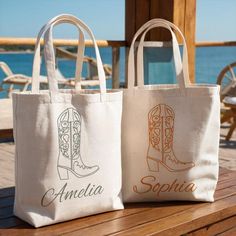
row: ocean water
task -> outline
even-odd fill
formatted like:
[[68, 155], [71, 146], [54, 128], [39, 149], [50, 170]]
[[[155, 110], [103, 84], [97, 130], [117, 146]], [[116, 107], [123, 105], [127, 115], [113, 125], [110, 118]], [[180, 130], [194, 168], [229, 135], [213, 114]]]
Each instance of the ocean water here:
[[[196, 83], [216, 83], [217, 76], [223, 68], [228, 64], [236, 61], [236, 47], [198, 47], [196, 50], [196, 60], [195, 75]], [[171, 83], [175, 83], [175, 76], [173, 63], [171, 58], [173, 53], [167, 49], [164, 51], [160, 49], [152, 50], [154, 49], [146, 48], [144, 54], [144, 72], [145, 84]], [[14, 73], [23, 74], [30, 76], [32, 75], [32, 69], [33, 53], [0, 53], [0, 61], [3, 61], [8, 64], [11, 69]], [[64, 76], [69, 78], [74, 76], [75, 66], [75, 62], [71, 60], [57, 59], [57, 65]], [[99, 48], [103, 63], [107, 64], [111, 64], [112, 56], [111, 48]], [[121, 47], [120, 74], [120, 81], [125, 82], [125, 49]], [[95, 57], [94, 48], [86, 48], [85, 55], [91, 57]], [[46, 75], [45, 66], [43, 61], [41, 71], [41, 75]], [[5, 76], [4, 74], [0, 69], [0, 83]], [[0, 92], [0, 98], [6, 97], [6, 92]], [[111, 87], [113, 81], [109, 80], [107, 82], [107, 87]], [[86, 77], [86, 68], [84, 65], [82, 75]]]

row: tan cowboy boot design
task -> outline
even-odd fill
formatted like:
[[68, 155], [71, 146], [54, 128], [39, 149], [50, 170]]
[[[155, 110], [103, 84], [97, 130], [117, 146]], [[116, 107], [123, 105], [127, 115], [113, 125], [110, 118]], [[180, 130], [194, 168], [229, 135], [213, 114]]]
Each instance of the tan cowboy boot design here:
[[150, 110], [148, 117], [149, 139], [149, 146], [147, 154], [147, 160], [148, 166], [150, 171], [159, 172], [159, 165], [161, 164], [169, 171], [174, 172], [187, 170], [195, 166], [193, 162], [183, 162], [177, 159], [174, 153], [173, 147], [174, 125], [174, 120], [175, 116], [172, 108], [164, 104], [159, 104]]
[[60, 150], [59, 154], [57, 167], [59, 176], [61, 180], [65, 180], [69, 179], [69, 171], [79, 178], [88, 176], [93, 174], [98, 171], [99, 167], [97, 165], [93, 166], [88, 166], [84, 164], [81, 158], [80, 153], [80, 149], [81, 127], [81, 118], [79, 113], [73, 108], [68, 108], [62, 112], [59, 117], [57, 121], [58, 128], [59, 144], [59, 150]]

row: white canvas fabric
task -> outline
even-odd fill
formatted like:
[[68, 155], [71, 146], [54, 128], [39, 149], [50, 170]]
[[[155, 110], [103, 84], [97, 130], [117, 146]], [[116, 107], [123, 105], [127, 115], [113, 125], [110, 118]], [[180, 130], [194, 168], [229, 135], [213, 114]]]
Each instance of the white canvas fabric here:
[[[186, 44], [183, 36], [179, 29], [174, 25], [167, 21], [159, 19], [154, 19], [143, 25], [136, 33], [130, 48], [128, 63], [128, 89], [124, 89], [122, 124], [122, 155], [123, 185], [122, 189], [124, 201], [129, 202], [162, 201], [171, 200], [214, 201], [214, 193], [218, 178], [218, 156], [220, 121], [220, 108], [219, 87], [216, 85], [210, 85], [206, 84], [202, 85], [190, 84], [188, 73], [188, 65]], [[172, 34], [173, 56], [178, 85], [144, 85], [143, 78], [143, 41], [147, 32], [154, 27], [163, 27], [169, 30]], [[176, 30], [182, 36], [183, 42], [183, 62], [182, 62], [178, 44], [174, 33], [172, 29]], [[139, 35], [142, 35], [140, 41], [137, 52], [137, 57], [136, 72], [135, 74], [134, 43]], [[137, 86], [134, 86], [135, 77], [137, 81]]]
[[[105, 75], [96, 42], [92, 33], [88, 27], [76, 17], [69, 15], [61, 15], [54, 18], [43, 27], [38, 36], [35, 52], [33, 71], [32, 91], [15, 93], [13, 95], [14, 129], [14, 135], [16, 146], [15, 154], [16, 164], [16, 188], [14, 210], [14, 214], [36, 227], [47, 225], [72, 219], [102, 212], [123, 209], [123, 205], [120, 192], [122, 180], [121, 171], [121, 124], [122, 102], [122, 91], [106, 91]], [[58, 90], [55, 74], [55, 65], [51, 35], [51, 31], [54, 25], [65, 22], [76, 25], [80, 31], [80, 41], [81, 45], [78, 50], [83, 53], [83, 30], [87, 32], [93, 41], [95, 47], [100, 85], [100, 90], [80, 90], [79, 82], [83, 55], [78, 53], [76, 83], [76, 90]], [[40, 54], [40, 38], [45, 32], [45, 58], [49, 83], [49, 90], [39, 91]]]

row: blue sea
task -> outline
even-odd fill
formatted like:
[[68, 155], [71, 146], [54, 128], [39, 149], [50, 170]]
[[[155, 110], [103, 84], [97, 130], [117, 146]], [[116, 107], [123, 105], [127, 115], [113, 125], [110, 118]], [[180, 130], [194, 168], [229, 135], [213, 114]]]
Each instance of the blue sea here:
[[[215, 83], [219, 72], [228, 64], [236, 61], [236, 47], [198, 47], [196, 50], [196, 56], [195, 75], [196, 83]], [[145, 83], [147, 84], [170, 83], [175, 83], [174, 69], [172, 59], [172, 53], [168, 51], [163, 52], [159, 49], [156, 50], [147, 48], [144, 54], [144, 63], [145, 71], [144, 69]], [[11, 69], [14, 73], [23, 74], [30, 76], [32, 75], [32, 69], [33, 53], [0, 53], [0, 61], [3, 61], [8, 64]], [[64, 76], [69, 78], [74, 76], [75, 62], [71, 60], [57, 59], [57, 65]], [[111, 64], [112, 56], [112, 52], [111, 48], [99, 48], [103, 63], [107, 64]], [[120, 52], [121, 59], [120, 62], [120, 81], [125, 82], [125, 49], [121, 47]], [[91, 57], [95, 57], [94, 50], [93, 48], [86, 48], [85, 55]], [[43, 62], [41, 72], [42, 76], [46, 74], [44, 63]], [[5, 76], [4, 74], [0, 69], [0, 83]], [[6, 97], [6, 92], [0, 92], [0, 98]], [[109, 80], [107, 82], [107, 87], [111, 87], [113, 81]], [[83, 76], [86, 76], [86, 66], [83, 69]]]

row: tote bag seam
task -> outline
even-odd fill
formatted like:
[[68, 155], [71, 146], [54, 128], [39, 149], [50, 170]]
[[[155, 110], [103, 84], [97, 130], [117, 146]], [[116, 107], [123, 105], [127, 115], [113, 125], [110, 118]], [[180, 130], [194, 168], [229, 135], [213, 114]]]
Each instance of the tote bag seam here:
[[[122, 102], [123, 98], [123, 93], [120, 94], [122, 95], [115, 97], [117, 98], [108, 99], [104, 101], [100, 101], [102, 100], [99, 98], [93, 101], [92, 100], [88, 101], [81, 99], [80, 102], [83, 103], [91, 104], [94, 103], [117, 103]], [[46, 95], [45, 98], [49, 100], [47, 101], [43, 101], [44, 98], [43, 97], [41, 102], [39, 97], [39, 103], [42, 104], [55, 104], [66, 103], [64, 104], [71, 103], [72, 105], [72, 97], [67, 99], [64, 99], [60, 97], [59, 100], [61, 99], [61, 101], [52, 101], [54, 100], [50, 99], [50, 95], [49, 97], [45, 94], [41, 95], [42, 96]], [[31, 99], [31, 97], [26, 96], [29, 94], [23, 94], [20, 93], [16, 95], [20, 96], [23, 95], [24, 98], [25, 96], [25, 99]], [[37, 95], [35, 94], [31, 94], [32, 96]], [[40, 94], [37, 94], [38, 95], [40, 96]]]
[[[20, 197], [18, 189], [19, 185], [19, 161], [18, 148], [15, 148], [15, 164], [16, 162], [15, 171], [15, 182], [16, 180], [15, 196], [17, 196], [17, 198], [15, 200], [15, 205], [16, 203], [19, 208], [19, 197]], [[16, 135], [15, 139], [16, 145], [17, 147], [18, 133], [17, 122], [18, 110], [18, 106], [19, 108], [18, 103], [19, 101], [18, 96], [15, 96], [16, 103], [15, 104], [14, 108], [16, 112], [15, 115], [15, 137]]]

